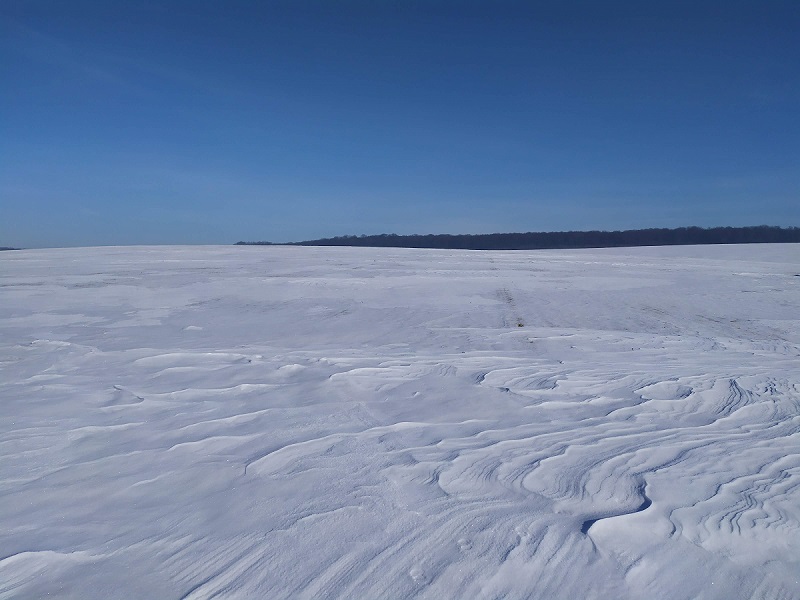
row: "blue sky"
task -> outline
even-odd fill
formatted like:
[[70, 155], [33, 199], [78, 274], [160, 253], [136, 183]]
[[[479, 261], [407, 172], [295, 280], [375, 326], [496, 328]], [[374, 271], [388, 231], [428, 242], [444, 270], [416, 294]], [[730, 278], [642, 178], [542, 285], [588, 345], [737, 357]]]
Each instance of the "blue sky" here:
[[800, 225], [800, 2], [722, 2], [400, 2], [82, 1], [5, 0], [0, 6], [0, 244], [29, 247], [121, 244], [232, 243], [239, 240], [287, 241], [360, 233], [471, 233], [723, 225]]

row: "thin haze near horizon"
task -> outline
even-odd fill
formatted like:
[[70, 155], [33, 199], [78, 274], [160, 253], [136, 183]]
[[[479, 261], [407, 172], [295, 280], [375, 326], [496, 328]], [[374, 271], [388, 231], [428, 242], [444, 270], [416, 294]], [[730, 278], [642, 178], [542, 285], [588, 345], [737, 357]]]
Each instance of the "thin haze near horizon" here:
[[9, 0], [1, 5], [0, 73], [0, 245], [29, 247], [145, 244], [201, 244], [259, 240], [290, 241], [359, 233], [475, 233], [686, 226], [800, 225], [800, 6], [795, 2], [367, 2], [59, 1]]

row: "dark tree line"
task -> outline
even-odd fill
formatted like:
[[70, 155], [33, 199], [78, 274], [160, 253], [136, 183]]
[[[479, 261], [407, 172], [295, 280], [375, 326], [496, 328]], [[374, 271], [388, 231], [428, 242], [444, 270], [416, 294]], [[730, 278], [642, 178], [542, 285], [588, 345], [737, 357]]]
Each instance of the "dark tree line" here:
[[[291, 243], [286, 245], [319, 246], [345, 246], [492, 250], [560, 249], [708, 244], [781, 243], [800, 243], [800, 227], [783, 228], [774, 226], [761, 225], [748, 227], [725, 227], [707, 228], [693, 227], [649, 229], [618, 231], [586, 231], [468, 234], [459, 235], [445, 234], [410, 235], [384, 234], [377, 235], [343, 236]], [[238, 242], [238, 245], [270, 245], [270, 242]]]

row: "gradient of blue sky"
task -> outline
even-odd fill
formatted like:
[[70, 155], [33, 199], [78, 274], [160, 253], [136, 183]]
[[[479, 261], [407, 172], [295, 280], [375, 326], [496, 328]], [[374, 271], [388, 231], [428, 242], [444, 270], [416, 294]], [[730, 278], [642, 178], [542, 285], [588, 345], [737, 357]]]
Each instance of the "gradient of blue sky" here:
[[0, 7], [2, 38], [0, 42], [0, 245], [43, 246], [160, 243], [230, 243], [241, 239], [283, 241], [359, 233], [467, 233], [701, 225], [800, 224], [800, 2], [724, 2], [400, 2], [84, 1], [5, 0]]

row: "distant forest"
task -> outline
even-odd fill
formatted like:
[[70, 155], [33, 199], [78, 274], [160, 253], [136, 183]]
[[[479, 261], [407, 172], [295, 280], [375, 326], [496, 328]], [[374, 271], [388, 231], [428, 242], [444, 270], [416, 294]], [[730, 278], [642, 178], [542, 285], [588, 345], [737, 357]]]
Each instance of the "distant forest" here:
[[343, 236], [283, 244], [273, 244], [269, 242], [238, 242], [237, 245], [274, 245], [378, 247], [499, 250], [563, 249], [649, 246], [765, 243], [800, 243], [800, 227], [782, 227], [762, 225], [747, 227], [722, 227], [708, 228], [692, 227], [630, 230], [622, 231], [583, 231], [471, 234], [456, 235], [448, 234], [404, 235], [390, 234], [350, 236]]

